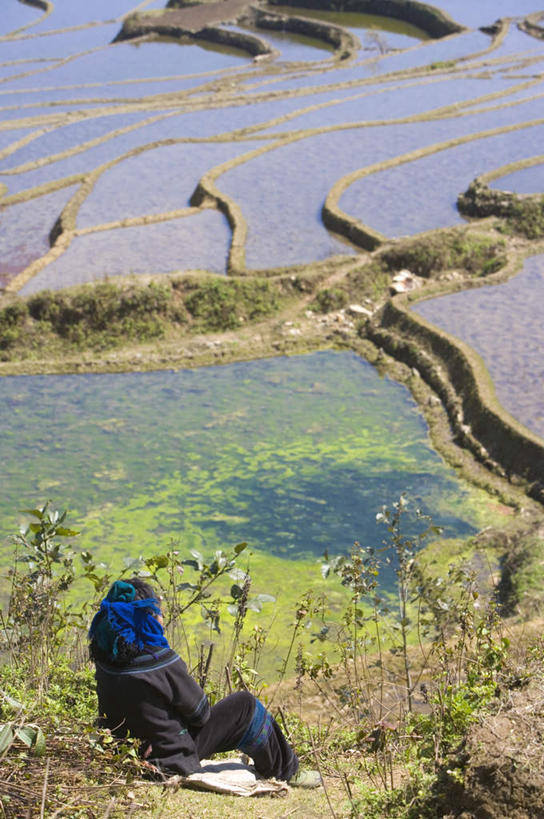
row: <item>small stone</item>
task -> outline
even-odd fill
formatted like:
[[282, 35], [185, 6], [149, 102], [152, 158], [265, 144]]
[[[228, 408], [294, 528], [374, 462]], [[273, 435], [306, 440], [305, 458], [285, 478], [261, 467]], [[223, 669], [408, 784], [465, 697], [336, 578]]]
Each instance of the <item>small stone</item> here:
[[359, 318], [369, 317], [372, 316], [372, 311], [358, 304], [352, 304], [347, 307], [346, 312], [350, 315]]
[[392, 295], [408, 292], [421, 286], [421, 282], [412, 272], [407, 269], [403, 269], [394, 275], [390, 287], [390, 291]]

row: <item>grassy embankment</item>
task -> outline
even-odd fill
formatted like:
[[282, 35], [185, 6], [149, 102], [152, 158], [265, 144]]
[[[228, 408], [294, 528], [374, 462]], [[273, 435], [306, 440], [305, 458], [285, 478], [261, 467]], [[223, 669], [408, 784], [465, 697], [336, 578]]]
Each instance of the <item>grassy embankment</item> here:
[[[421, 538], [402, 536], [405, 507], [403, 500], [383, 514], [390, 551], [398, 562], [399, 595], [396, 604], [375, 585], [384, 558], [360, 547], [327, 565], [332, 589], [341, 589], [340, 615], [333, 630], [311, 624], [315, 645], [303, 648], [301, 637], [311, 621], [329, 615], [330, 601], [307, 593], [292, 614], [290, 656], [296, 657], [294, 678], [267, 689], [252, 669], [267, 650], [267, 633], [246, 615], [257, 598], [243, 573], [232, 576], [245, 550], [241, 546], [210, 561], [177, 554], [154, 556], [140, 565], [161, 589], [172, 643], [184, 643], [176, 624], [203, 604], [208, 617], [222, 625], [226, 603], [233, 608], [234, 624], [226, 652], [207, 667], [209, 647], [205, 644], [194, 670], [213, 699], [244, 686], [264, 697], [298, 750], [304, 764], [319, 767], [326, 787], [313, 793], [292, 792], [285, 800], [248, 801], [145, 781], [132, 742], [117, 743], [93, 726], [96, 708], [91, 671], [84, 656], [85, 626], [97, 603], [77, 607], [69, 603], [69, 589], [85, 580], [98, 600], [110, 579], [88, 554], [82, 567], [67, 539], [76, 534], [47, 508], [34, 511], [32, 528], [18, 540], [27, 556], [13, 577], [11, 605], [2, 622], [2, 641], [11, 661], [0, 669], [2, 695], [0, 745], [3, 761], [0, 795], [4, 816], [143, 817], [211, 816], [298, 816], [435, 817], [473, 797], [462, 789], [468, 761], [460, 751], [466, 734], [474, 730], [482, 716], [503, 712], [511, 692], [529, 685], [542, 676], [542, 644], [497, 616], [501, 590], [493, 587], [482, 567], [430, 565], [417, 547], [437, 534], [422, 520]], [[514, 586], [508, 590], [510, 607], [522, 603]], [[188, 581], [179, 589], [180, 568]], [[229, 579], [230, 591], [219, 588]]]

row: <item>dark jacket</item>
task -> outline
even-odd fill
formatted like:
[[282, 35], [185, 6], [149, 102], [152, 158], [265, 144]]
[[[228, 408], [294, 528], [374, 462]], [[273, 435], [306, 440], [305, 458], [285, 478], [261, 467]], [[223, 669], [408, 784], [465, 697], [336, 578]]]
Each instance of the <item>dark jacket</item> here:
[[124, 737], [128, 734], [141, 740], [144, 747], [151, 744], [151, 750], [145, 757], [166, 773], [187, 775], [197, 770], [200, 764], [189, 729], [201, 727], [209, 719], [210, 707], [205, 693], [189, 674], [185, 663], [171, 648], [161, 648], [137, 657], [127, 665], [119, 667], [96, 660], [96, 675], [99, 710], [102, 725], [111, 729], [116, 736]]

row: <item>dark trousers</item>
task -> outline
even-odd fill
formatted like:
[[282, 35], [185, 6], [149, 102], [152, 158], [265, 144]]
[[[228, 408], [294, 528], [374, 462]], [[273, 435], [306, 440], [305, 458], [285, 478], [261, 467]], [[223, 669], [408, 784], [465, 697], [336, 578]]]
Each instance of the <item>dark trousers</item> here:
[[239, 749], [251, 756], [258, 773], [265, 777], [273, 777], [283, 780], [288, 780], [298, 771], [298, 760], [277, 723], [260, 702], [250, 693], [244, 691], [229, 695], [212, 707], [209, 719], [203, 727], [189, 729], [195, 743], [199, 759], [205, 759], [219, 752]]

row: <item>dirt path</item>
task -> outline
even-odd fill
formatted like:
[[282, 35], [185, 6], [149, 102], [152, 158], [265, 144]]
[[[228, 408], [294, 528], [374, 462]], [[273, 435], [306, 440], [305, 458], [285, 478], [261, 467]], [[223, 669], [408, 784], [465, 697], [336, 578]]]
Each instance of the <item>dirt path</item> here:
[[152, 20], [154, 24], [178, 26], [189, 31], [197, 32], [205, 27], [228, 22], [235, 22], [250, 6], [249, 0], [218, 0], [218, 2], [203, 3], [185, 8], [165, 10], [160, 16], [153, 16]]

